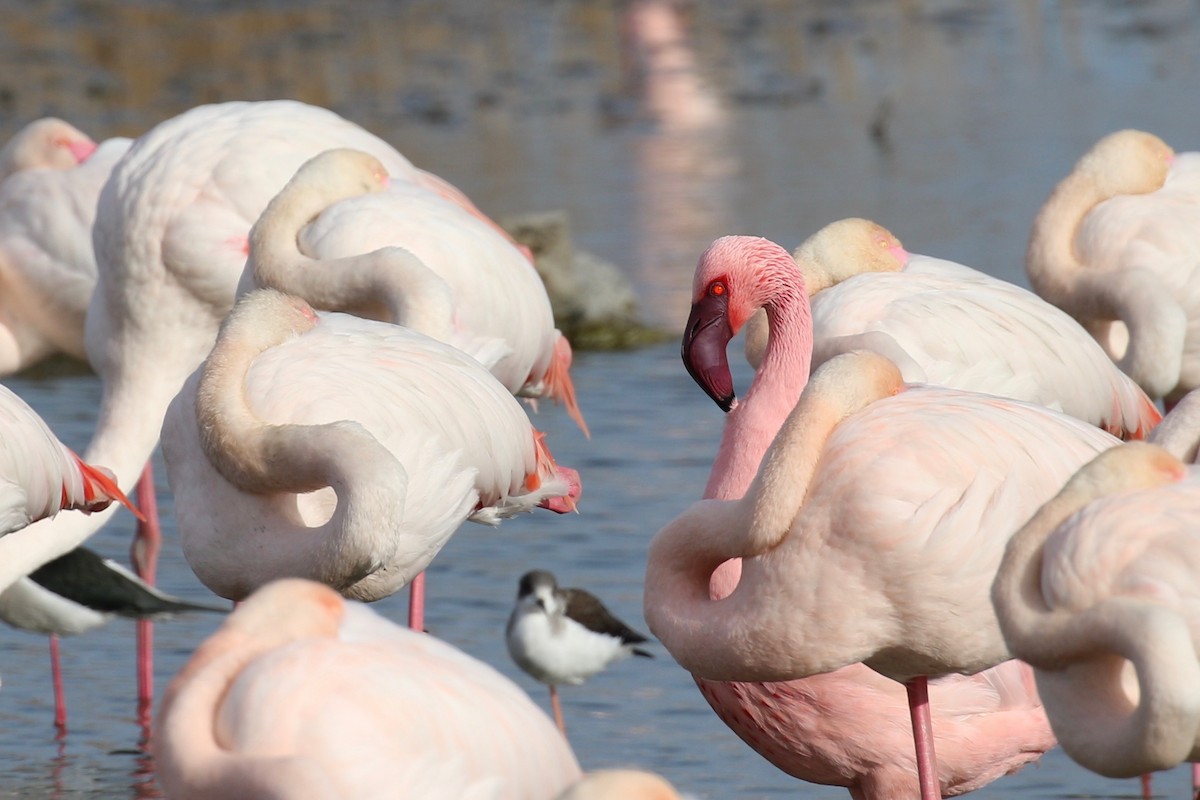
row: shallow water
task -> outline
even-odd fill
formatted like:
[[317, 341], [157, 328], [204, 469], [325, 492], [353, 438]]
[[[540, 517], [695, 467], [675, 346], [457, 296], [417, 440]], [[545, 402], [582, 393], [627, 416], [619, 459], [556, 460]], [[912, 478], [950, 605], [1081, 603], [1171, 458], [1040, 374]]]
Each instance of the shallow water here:
[[[213, 1], [178, 6], [154, 2], [3, 4], [9, 37], [0, 41], [0, 130], [7, 133], [45, 112], [62, 115], [95, 136], [132, 135], [200, 101], [291, 96], [331, 107], [396, 143], [413, 161], [456, 182], [491, 214], [566, 207], [572, 215], [576, 243], [619, 264], [635, 282], [646, 321], [677, 331], [686, 312], [691, 271], [700, 250], [718, 234], [763, 234], [791, 246], [825, 223], [850, 214], [875, 218], [898, 233], [910, 250], [959, 260], [1022, 282], [1020, 263], [1031, 217], [1055, 182], [1097, 137], [1124, 126], [1153, 130], [1183, 150], [1195, 147], [1198, 9], [1190, 2], [701, 2], [688, 5], [676, 65], [635, 80], [633, 38], [612, 4], [593, 1], [506, 3], [437, 2], [229, 3]], [[548, 708], [545, 689], [515, 670], [504, 651], [502, 632], [520, 573], [536, 565], [595, 592], [621, 617], [641, 628], [640, 591], [647, 539], [700, 494], [720, 432], [721, 415], [684, 374], [675, 343], [632, 353], [579, 354], [574, 373], [594, 439], [586, 442], [558, 409], [544, 408], [538, 418], [559, 461], [581, 470], [586, 491], [579, 516], [528, 515], [493, 530], [471, 525], [460, 531], [430, 569], [428, 625], [432, 632], [506, 672]], [[132, 623], [118, 622], [63, 644], [72, 727], [64, 741], [55, 742], [44, 638], [0, 630], [1, 797], [155, 797], [151, 763], [139, 753], [134, 708]], [[626, 662], [563, 694], [571, 740], [585, 768], [631, 763], [658, 770], [700, 798], [845, 797], [844, 791], [798, 783], [767, 764], [726, 730], [664, 650], [657, 659]], [[99, 385], [89, 374], [56, 368], [5, 381], [42, 412], [65, 440], [82, 449], [90, 434]], [[1132, 796], [1137, 782], [1098, 779], [1055, 750], [1038, 765], [976, 793], [983, 798]], [[188, 616], [156, 627], [159, 689], [219, 620]], [[168, 527], [159, 581], [168, 591], [199, 600], [211, 598], [182, 561], [161, 469], [161, 511]], [[125, 513], [90, 542], [107, 555], [124, 558], [132, 525]], [[1159, 792], [1185, 797], [1185, 769], [1158, 779]], [[374, 607], [402, 621], [405, 603], [394, 597]]]

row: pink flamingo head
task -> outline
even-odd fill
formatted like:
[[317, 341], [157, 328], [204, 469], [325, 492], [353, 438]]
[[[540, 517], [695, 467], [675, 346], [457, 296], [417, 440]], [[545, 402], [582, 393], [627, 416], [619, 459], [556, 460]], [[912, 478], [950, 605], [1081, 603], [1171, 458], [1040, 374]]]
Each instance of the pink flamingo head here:
[[686, 326], [681, 348], [681, 355], [687, 371], [702, 389], [726, 412], [732, 408], [735, 396], [726, 350], [728, 343], [757, 310], [770, 302], [778, 281], [773, 277], [782, 271], [798, 277], [798, 271], [792, 258], [781, 246], [762, 237], [726, 236], [715, 240], [701, 256], [694, 276], [692, 308]]

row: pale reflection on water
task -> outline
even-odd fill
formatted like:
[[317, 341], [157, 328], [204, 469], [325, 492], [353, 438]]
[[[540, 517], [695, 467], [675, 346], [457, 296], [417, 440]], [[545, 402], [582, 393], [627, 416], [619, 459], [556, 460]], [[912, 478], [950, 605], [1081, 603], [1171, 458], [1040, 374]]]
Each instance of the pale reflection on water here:
[[[686, 313], [692, 267], [705, 244], [723, 233], [760, 233], [791, 247], [824, 223], [848, 215], [871, 216], [894, 230], [911, 250], [961, 260], [1018, 282], [1029, 222], [1049, 190], [1094, 139], [1121, 126], [1148, 128], [1182, 149], [1196, 148], [1197, 7], [1191, 2], [999, 2], [995, 0], [689, 3], [527, 2], [307, 2], [63, 2], [2, 4], [8, 36], [0, 40], [0, 135], [41, 114], [58, 113], [95, 136], [130, 135], [201, 101], [293, 97], [330, 107], [397, 144], [413, 161], [454, 181], [494, 215], [559, 207], [570, 210], [577, 243], [619, 264], [635, 280], [646, 320], [677, 330]], [[545, 691], [511, 667], [500, 636], [519, 574], [539, 565], [600, 594], [619, 615], [638, 625], [646, 540], [700, 493], [719, 434], [721, 415], [682, 373], [674, 344], [630, 354], [580, 354], [576, 368], [580, 400], [595, 436], [587, 443], [557, 409], [544, 409], [538, 420], [559, 459], [583, 472], [586, 492], [579, 516], [530, 515], [491, 530], [468, 525], [431, 568], [429, 626], [434, 633], [500, 668], [545, 703]], [[133, 715], [133, 625], [119, 622], [63, 644], [72, 726], [64, 743], [54, 741], [43, 638], [0, 630], [1, 798], [155, 796]], [[632, 763], [656, 769], [700, 797], [846, 797], [844, 791], [797, 783], [760, 760], [717, 721], [686, 676], [661, 650], [653, 662], [624, 663], [564, 695], [573, 743], [585, 768]], [[5, 382], [31, 401], [68, 442], [82, 448], [90, 434], [99, 387], [88, 374], [51, 370]], [[1055, 751], [1038, 766], [977, 793], [983, 797], [1111, 796], [1135, 793], [1137, 784], [1092, 777]], [[179, 618], [157, 628], [158, 684], [161, 688], [217, 619]], [[199, 599], [207, 595], [181, 560], [160, 470], [168, 540], [160, 580], [167, 590]], [[125, 514], [91, 542], [107, 555], [124, 558], [132, 523]], [[1185, 796], [1186, 770], [1159, 779], [1160, 792]], [[392, 619], [403, 619], [404, 603], [394, 597], [376, 606]]]

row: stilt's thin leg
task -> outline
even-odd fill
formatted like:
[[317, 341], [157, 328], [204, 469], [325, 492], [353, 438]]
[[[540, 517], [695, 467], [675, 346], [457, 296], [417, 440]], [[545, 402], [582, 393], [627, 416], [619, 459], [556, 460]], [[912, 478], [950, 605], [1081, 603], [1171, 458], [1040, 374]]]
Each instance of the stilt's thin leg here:
[[59, 637], [55, 634], [50, 634], [50, 652], [55, 709], [54, 725], [60, 734], [66, 732], [66, 707], [65, 694], [61, 669], [59, 646]]
[[421, 572], [410, 582], [410, 602], [408, 622], [410, 629], [424, 632], [425, 573]]
[[1140, 776], [1141, 790], [1141, 795], [1144, 800], [1149, 800], [1153, 797], [1152, 786], [1152, 773], [1147, 773]]
[[558, 728], [564, 737], [567, 738], [564, 719], [556, 685], [551, 684], [550, 689], [551, 703], [555, 721]]
[[907, 690], [915, 744], [919, 783], [922, 800], [940, 800], [941, 796], [929, 705], [927, 678], [923, 676], [908, 681], [905, 685]]
[[1192, 792], [1193, 800], [1200, 800], [1200, 763], [1191, 763], [1192, 783]]
[[[138, 505], [146, 521], [139, 522], [130, 554], [132, 564], [137, 575], [151, 585], [155, 582], [157, 558], [161, 543], [161, 533], [159, 525], [153, 473], [150, 460], [148, 461], [139, 480], [136, 491]], [[153, 626], [150, 620], [139, 620], [136, 626], [138, 690], [138, 720], [147, 731], [152, 710], [154, 694], [153, 677]]]

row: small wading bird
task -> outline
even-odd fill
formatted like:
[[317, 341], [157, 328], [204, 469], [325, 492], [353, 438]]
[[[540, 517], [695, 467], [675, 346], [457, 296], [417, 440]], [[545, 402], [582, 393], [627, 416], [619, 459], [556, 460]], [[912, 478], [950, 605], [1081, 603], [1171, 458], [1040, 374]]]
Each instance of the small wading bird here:
[[510, 655], [519, 667], [540, 682], [548, 684], [556, 723], [565, 736], [565, 726], [557, 690], [559, 684], [578, 685], [615, 662], [631, 655], [653, 657], [651, 653], [635, 646], [649, 640], [615, 617], [593, 594], [579, 588], [560, 588], [553, 573], [543, 570], [534, 570], [523, 575], [519, 582], [516, 604], [506, 626], [506, 641]]
[[50, 636], [51, 665], [55, 700], [55, 726], [61, 730], [66, 728], [66, 708], [59, 654], [58, 636], [84, 633], [106, 623], [115, 616], [137, 619], [162, 618], [189, 611], [227, 612], [226, 608], [193, 603], [160, 592], [114, 561], [104, 558], [81, 546], [49, 562], [0, 593], [0, 619], [13, 627]]

